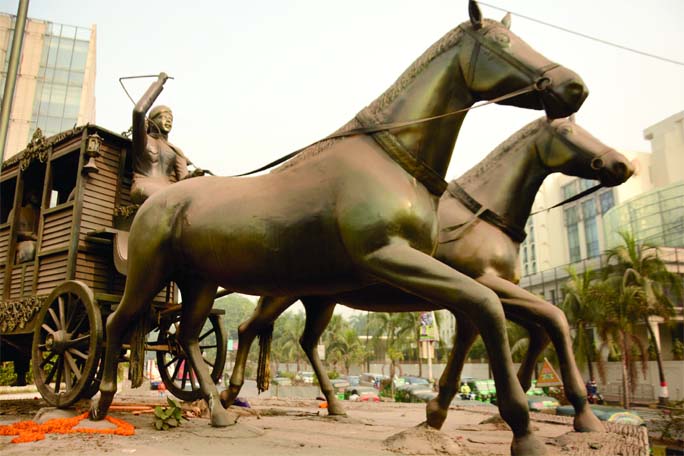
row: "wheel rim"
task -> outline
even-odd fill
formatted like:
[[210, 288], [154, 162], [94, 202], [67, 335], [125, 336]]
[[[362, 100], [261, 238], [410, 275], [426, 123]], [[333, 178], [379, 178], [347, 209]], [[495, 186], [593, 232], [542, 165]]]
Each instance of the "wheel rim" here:
[[[157, 362], [160, 375], [168, 391], [179, 399], [186, 401], [193, 401], [203, 397], [194, 371], [191, 366], [189, 361], [176, 336], [180, 327], [178, 315], [162, 324], [157, 343], [169, 346], [169, 351], [157, 351]], [[210, 371], [211, 378], [216, 384], [221, 377], [225, 363], [226, 349], [225, 331], [218, 317], [212, 314], [205, 324], [199, 336], [200, 349], [202, 350], [204, 363]]]
[[52, 405], [59, 407], [68, 407], [81, 398], [83, 391], [92, 384], [101, 353], [102, 335], [102, 323], [100, 313], [92, 293], [85, 284], [75, 281], [69, 281], [59, 286], [50, 295], [42, 307], [34, 333], [32, 349], [32, 362], [35, 384], [45, 400]]

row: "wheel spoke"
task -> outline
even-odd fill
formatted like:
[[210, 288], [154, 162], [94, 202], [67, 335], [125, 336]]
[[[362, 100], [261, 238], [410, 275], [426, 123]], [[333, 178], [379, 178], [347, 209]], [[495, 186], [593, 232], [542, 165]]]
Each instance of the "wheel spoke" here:
[[177, 366], [175, 370], [174, 369], [174, 374], [173, 376], [174, 378], [178, 371], [178, 367], [180, 364], [179, 360], [180, 358], [181, 357], [177, 357], [171, 356], [171, 358], [169, 362], [164, 364], [164, 368], [167, 369], [168, 369], [169, 366], [175, 362]]
[[80, 380], [82, 374], [75, 361], [71, 354], [67, 351], [66, 353], [65, 351], [65, 358], [76, 378], [76, 381]]
[[56, 313], [55, 312], [52, 308], [53, 307], [49, 307], [48, 310], [48, 311], [50, 314], [52, 319], [56, 326], [56, 329], [61, 329], [60, 327], [59, 320]]
[[63, 361], [62, 357], [58, 357], [57, 363], [53, 370], [56, 370], [55, 387], [54, 391], [57, 393], [59, 392], [61, 384], [61, 380], [63, 371]]
[[45, 323], [44, 323], [40, 326], [44, 329], [49, 333], [53, 335], [55, 334], [55, 331], [51, 328]]
[[206, 364], [211, 367], [214, 367], [214, 362], [207, 359], [208, 358], [203, 357], [202, 358], [205, 363]]
[[201, 345], [199, 346], [200, 350], [204, 350], [213, 348], [217, 348], [219, 346], [215, 345]]
[[[175, 365], [173, 373], [170, 378], [171, 378], [171, 381], [175, 381], [177, 378], [178, 373], [180, 368], [181, 362], [176, 358], [177, 361]], [[167, 366], [164, 367], [168, 367], [168, 364]]]
[[83, 314], [82, 312], [78, 317], [77, 323], [74, 325], [71, 324], [71, 321], [67, 329], [67, 331], [71, 333], [76, 333], [79, 328], [80, 328], [84, 321], [86, 321], [87, 315], [84, 311]]
[[209, 329], [209, 330], [199, 337], [198, 341], [200, 342], [213, 333], [213, 328]]
[[80, 336], [69, 341], [68, 343], [70, 347], [73, 346], [80, 344], [84, 342], [88, 342], [90, 339], [90, 334], [86, 334], [82, 336]]
[[67, 351], [72, 354], [84, 360], [88, 360], [88, 356], [84, 353], [77, 349], [72, 347], [69, 347]]
[[64, 374], [65, 387], [67, 394], [72, 388], [72, 376], [71, 376], [69, 363], [66, 360], [66, 356], [63, 356], [64, 360], [62, 366], [63, 364]]
[[[53, 374], [54, 376], [54, 367], [55, 363], [53, 360], [56, 354], [54, 352], [50, 352], [49, 356], [45, 357], [42, 361], [40, 365], [40, 368], [44, 368], [47, 364], [50, 364], [53, 368], [50, 373], [49, 376], [50, 380]], [[49, 383], [48, 379], [46, 379], [46, 383]]]
[[65, 307], [64, 300], [61, 296], [58, 296], [58, 305], [59, 315], [60, 329], [66, 329], [65, 311]]
[[186, 384], [186, 377], [188, 377], [188, 373], [186, 363], [187, 365], [187, 360], [185, 360], [184, 364], [183, 362], [183, 367], [181, 383], [181, 389], [184, 389]]

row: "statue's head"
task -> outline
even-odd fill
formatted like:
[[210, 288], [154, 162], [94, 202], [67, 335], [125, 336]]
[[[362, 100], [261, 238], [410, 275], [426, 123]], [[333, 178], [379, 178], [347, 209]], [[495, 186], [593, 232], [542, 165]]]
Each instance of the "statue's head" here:
[[173, 126], [173, 115], [171, 110], [168, 106], [158, 105], [151, 110], [148, 117], [149, 121], [152, 125], [148, 125], [148, 132], [158, 132], [164, 134], [168, 134], [171, 130]]

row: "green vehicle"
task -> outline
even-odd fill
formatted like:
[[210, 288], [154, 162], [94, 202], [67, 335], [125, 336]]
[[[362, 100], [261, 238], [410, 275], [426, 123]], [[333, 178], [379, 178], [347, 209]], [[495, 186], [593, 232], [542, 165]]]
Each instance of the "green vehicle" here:
[[492, 403], [496, 402], [496, 390], [494, 380], [490, 379], [467, 379], [466, 382], [470, 388], [471, 392], [475, 394], [475, 399], [484, 402]]

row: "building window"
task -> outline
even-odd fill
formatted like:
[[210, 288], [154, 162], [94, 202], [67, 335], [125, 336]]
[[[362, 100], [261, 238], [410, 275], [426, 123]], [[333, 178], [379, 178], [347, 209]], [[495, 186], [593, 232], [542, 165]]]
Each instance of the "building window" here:
[[567, 225], [567, 231], [569, 251], [570, 262], [576, 262], [581, 259], [578, 224]]
[[596, 215], [596, 206], [594, 198], [582, 202], [582, 210], [584, 221], [584, 226], [586, 249], [586, 256], [589, 258], [599, 256], [599, 246], [598, 229]]
[[605, 192], [604, 192], [599, 195], [600, 205], [601, 214], [604, 214], [615, 205], [614, 200], [613, 190], [611, 189]]
[[563, 186], [562, 187], [563, 199], [567, 199], [572, 197], [573, 196], [578, 193], [577, 188], [577, 181], [573, 181]]

